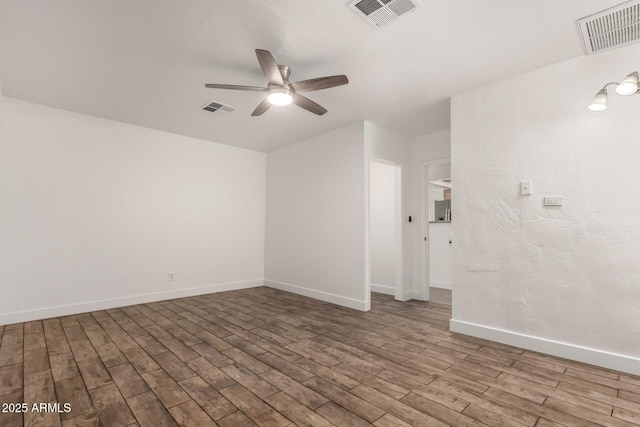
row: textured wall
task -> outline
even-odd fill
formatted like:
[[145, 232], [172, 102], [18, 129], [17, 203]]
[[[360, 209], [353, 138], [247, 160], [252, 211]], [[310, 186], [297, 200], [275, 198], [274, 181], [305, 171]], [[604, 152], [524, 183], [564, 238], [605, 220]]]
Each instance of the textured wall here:
[[[597, 90], [606, 82], [623, 78], [640, 64], [628, 59], [640, 57], [640, 44], [591, 57], [581, 57], [454, 97], [452, 103], [452, 145], [453, 203], [454, 257], [453, 316], [456, 320], [628, 356], [640, 357], [640, 198], [637, 185], [640, 181], [638, 126], [640, 114], [640, 96], [621, 97], [610, 91], [610, 109], [602, 113], [589, 112], [586, 107]], [[564, 206], [560, 208], [543, 208], [543, 195], [564, 195]], [[533, 179], [533, 196], [518, 196], [518, 182]]]

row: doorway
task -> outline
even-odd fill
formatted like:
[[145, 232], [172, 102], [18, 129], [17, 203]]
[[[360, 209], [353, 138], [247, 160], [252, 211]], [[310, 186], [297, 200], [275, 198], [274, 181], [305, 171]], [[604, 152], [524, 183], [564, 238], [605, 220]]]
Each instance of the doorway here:
[[388, 160], [374, 159], [370, 161], [369, 176], [369, 251], [370, 287], [371, 291], [397, 297], [402, 294], [402, 230], [401, 165]]
[[425, 164], [424, 182], [425, 190], [425, 237], [424, 241], [425, 245], [423, 258], [425, 279], [424, 284], [428, 296], [430, 294], [429, 290], [434, 289], [451, 291], [452, 287], [452, 272], [453, 268], [452, 253], [452, 209], [451, 196], [453, 191], [451, 177], [451, 167], [449, 158]]

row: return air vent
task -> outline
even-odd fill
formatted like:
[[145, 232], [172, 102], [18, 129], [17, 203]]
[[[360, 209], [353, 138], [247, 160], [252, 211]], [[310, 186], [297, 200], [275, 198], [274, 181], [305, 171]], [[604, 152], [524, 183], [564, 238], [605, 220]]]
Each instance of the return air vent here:
[[413, 12], [416, 8], [421, 6], [419, 0], [356, 0], [349, 5], [358, 15], [377, 28], [381, 27], [395, 20], [408, 12]]
[[640, 0], [632, 0], [581, 19], [577, 21], [585, 52], [588, 55], [626, 45], [640, 40]]
[[230, 113], [236, 110], [237, 108], [214, 101], [213, 101], [208, 104], [202, 107], [202, 109], [210, 112], [229, 113]]

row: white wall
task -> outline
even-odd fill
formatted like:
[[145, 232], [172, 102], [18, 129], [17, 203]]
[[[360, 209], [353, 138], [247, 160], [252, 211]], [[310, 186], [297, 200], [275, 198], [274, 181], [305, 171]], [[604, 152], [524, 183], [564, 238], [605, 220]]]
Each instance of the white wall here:
[[428, 267], [427, 256], [428, 243], [423, 239], [427, 234], [428, 205], [426, 199], [426, 185], [428, 180], [425, 171], [425, 163], [443, 160], [448, 160], [450, 156], [450, 132], [447, 130], [414, 138], [409, 141], [411, 164], [411, 180], [412, 184], [411, 195], [411, 211], [416, 219], [413, 223], [410, 237], [411, 253], [411, 297], [420, 300], [429, 300], [429, 291], [427, 283], [427, 271]]
[[370, 212], [369, 223], [369, 239], [371, 282], [372, 291], [395, 295], [396, 282], [397, 250], [400, 236], [396, 235], [397, 222], [400, 218], [396, 217], [396, 174], [397, 166], [373, 161], [370, 165], [369, 172], [370, 176], [369, 197]]
[[265, 283], [269, 286], [362, 310], [368, 310], [370, 305], [368, 290], [368, 273], [366, 265], [366, 230], [368, 226], [365, 201], [368, 177], [365, 168], [364, 130], [361, 122], [267, 153], [266, 257], [265, 264]]
[[[453, 305], [452, 329], [629, 372], [640, 374], [640, 203], [636, 186], [640, 180], [638, 132], [640, 96], [620, 97], [610, 87], [609, 110], [602, 113], [589, 112], [586, 107], [596, 92], [607, 82], [621, 79], [639, 66], [640, 44], [588, 57], [581, 57], [454, 97], [452, 103], [452, 144], [454, 260]], [[564, 195], [564, 205], [560, 208], [543, 208], [543, 195]], [[533, 196], [518, 197], [518, 182], [533, 179]]]
[[[421, 166], [425, 162], [449, 158], [451, 154], [451, 133], [449, 130], [428, 134], [410, 139], [411, 157], [417, 166]], [[414, 168], [419, 172], [420, 167]]]
[[3, 143], [3, 134], [2, 130], [3, 124], [3, 100], [2, 83], [0, 79], [0, 168], [2, 165], [2, 161], [3, 155], [2, 157]]
[[[4, 97], [1, 112], [4, 117], [2, 155], [0, 161], [0, 264], [2, 295], [0, 299], [0, 324], [187, 295], [241, 287], [261, 285], [264, 274], [264, 234], [266, 158], [264, 154], [60, 110]], [[173, 282], [168, 280], [169, 272], [175, 274]]]

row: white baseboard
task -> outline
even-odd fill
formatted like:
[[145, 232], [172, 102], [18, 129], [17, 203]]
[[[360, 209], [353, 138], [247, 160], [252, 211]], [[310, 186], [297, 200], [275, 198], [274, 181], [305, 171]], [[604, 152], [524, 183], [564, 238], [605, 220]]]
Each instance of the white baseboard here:
[[362, 311], [370, 311], [370, 301], [363, 301], [337, 295], [286, 283], [270, 280], [264, 280], [264, 286], [312, 298], [350, 308]]
[[149, 293], [123, 297], [119, 297], [51, 307], [45, 307], [15, 312], [0, 314], [0, 325], [37, 320], [101, 310], [172, 299], [219, 292], [243, 289], [262, 286], [264, 283], [262, 279], [242, 282], [235, 282], [180, 289]]
[[632, 357], [566, 343], [551, 340], [490, 327], [452, 319], [450, 323], [450, 331], [493, 341], [572, 360], [628, 373], [635, 375], [640, 375], [640, 359]]
[[407, 293], [407, 299], [404, 301], [408, 300], [427, 301], [427, 299], [423, 292], [421, 291], [412, 290]]
[[429, 282], [429, 286], [432, 287], [444, 289], [452, 290], [452, 282], [443, 281], [431, 280]]
[[385, 285], [373, 284], [373, 282], [370, 286], [371, 290], [371, 292], [375, 292], [380, 293], [387, 295], [395, 296], [395, 287]]

